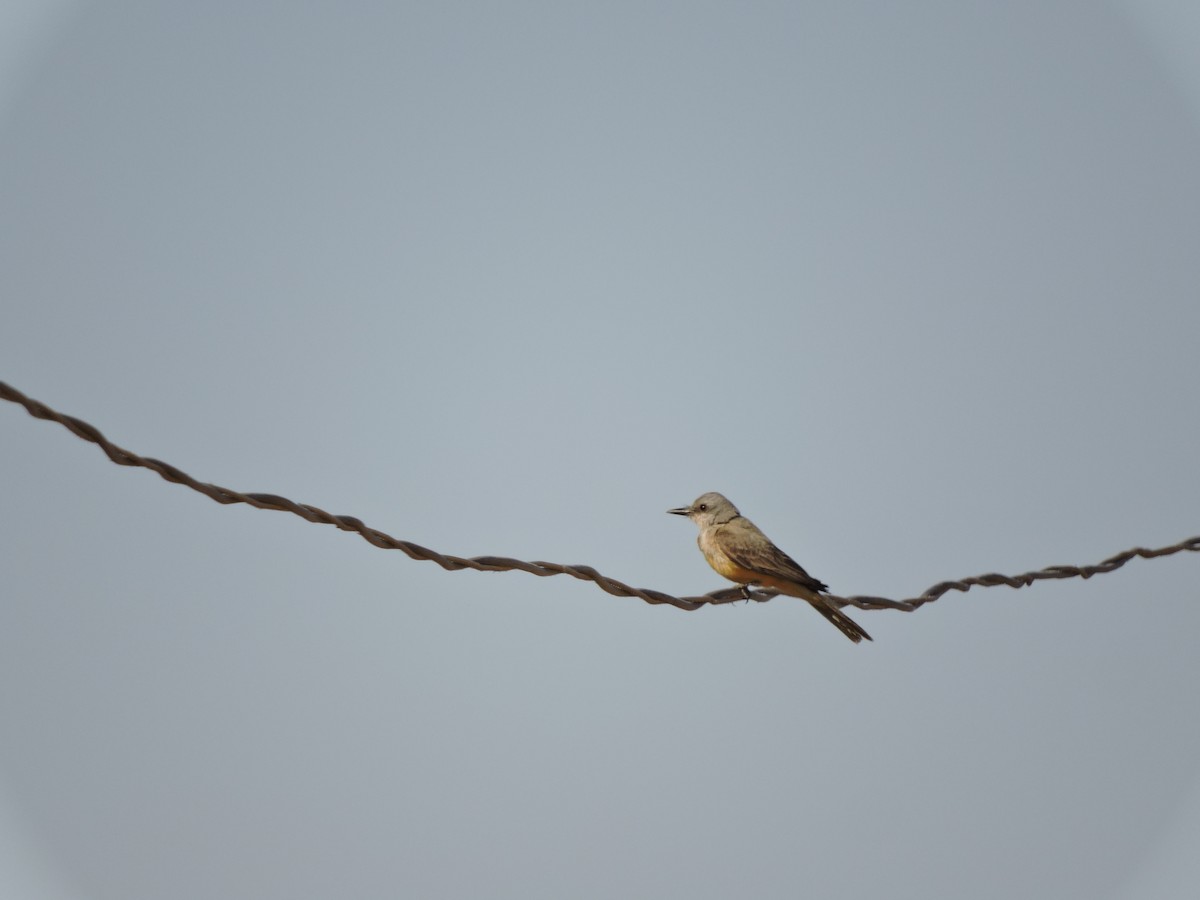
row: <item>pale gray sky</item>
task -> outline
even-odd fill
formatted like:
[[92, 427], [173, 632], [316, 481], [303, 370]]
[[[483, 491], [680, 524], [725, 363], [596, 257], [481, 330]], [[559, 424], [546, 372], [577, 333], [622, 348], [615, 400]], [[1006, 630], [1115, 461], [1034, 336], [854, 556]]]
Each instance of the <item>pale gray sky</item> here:
[[[96, 425], [117, 443], [233, 489], [282, 493], [445, 552], [585, 563], [632, 584], [688, 595], [723, 586], [694, 548], [695, 528], [663, 511], [719, 489], [833, 591], [909, 596], [944, 578], [1086, 561], [1200, 534], [1196, 335], [1200, 326], [1200, 78], [1186, 51], [1198, 28], [1177, 3], [785, 4], [124, 4], [12, 6], [0, 70], [0, 379]], [[917, 613], [857, 612], [875, 643], [854, 647], [799, 600], [683, 612], [613, 597], [575, 579], [445, 571], [293, 517], [219, 505], [144, 471], [116, 467], [95, 448], [7, 403], [0, 407], [3, 579], [0, 630], [0, 887], [30, 898], [730, 898], [1167, 898], [1193, 895], [1200, 873], [1199, 558], [1185, 553], [1094, 578], [949, 596]]]

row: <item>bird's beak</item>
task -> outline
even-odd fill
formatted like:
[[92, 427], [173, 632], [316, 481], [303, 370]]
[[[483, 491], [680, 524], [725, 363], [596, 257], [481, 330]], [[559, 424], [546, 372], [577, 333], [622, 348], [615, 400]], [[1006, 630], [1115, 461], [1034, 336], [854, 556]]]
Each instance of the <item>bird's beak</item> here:
[[671, 509], [667, 511], [669, 514], [673, 514], [677, 515], [686, 516], [690, 515], [691, 510], [690, 507], [685, 507], [681, 508]]

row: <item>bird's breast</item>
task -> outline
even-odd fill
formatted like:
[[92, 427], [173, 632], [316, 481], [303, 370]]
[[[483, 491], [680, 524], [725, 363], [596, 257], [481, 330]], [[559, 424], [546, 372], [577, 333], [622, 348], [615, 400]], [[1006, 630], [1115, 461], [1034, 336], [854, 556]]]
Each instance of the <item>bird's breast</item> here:
[[711, 532], [707, 530], [700, 533], [698, 544], [707, 562], [720, 575], [732, 581], [742, 584], [749, 584], [758, 582], [763, 578], [761, 574], [742, 567], [729, 558], [722, 549], [719, 542]]

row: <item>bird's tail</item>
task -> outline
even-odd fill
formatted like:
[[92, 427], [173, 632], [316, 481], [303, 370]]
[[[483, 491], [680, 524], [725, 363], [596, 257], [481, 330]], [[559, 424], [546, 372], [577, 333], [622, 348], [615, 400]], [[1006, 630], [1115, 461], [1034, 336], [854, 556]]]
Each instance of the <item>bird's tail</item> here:
[[864, 639], [871, 641], [871, 637], [863, 628], [824, 598], [819, 597], [817, 601], [810, 601], [811, 605], [828, 620], [833, 624], [849, 639], [855, 643], [859, 643]]

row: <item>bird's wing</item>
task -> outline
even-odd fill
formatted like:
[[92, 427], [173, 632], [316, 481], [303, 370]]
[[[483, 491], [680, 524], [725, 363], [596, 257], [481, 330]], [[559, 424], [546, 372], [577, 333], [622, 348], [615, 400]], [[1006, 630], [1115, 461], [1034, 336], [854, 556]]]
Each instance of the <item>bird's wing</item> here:
[[723, 525], [718, 534], [721, 548], [731, 561], [745, 569], [790, 580], [816, 592], [825, 592], [828, 586], [810, 575], [788, 555], [776, 547], [759, 529], [746, 519], [740, 518]]

